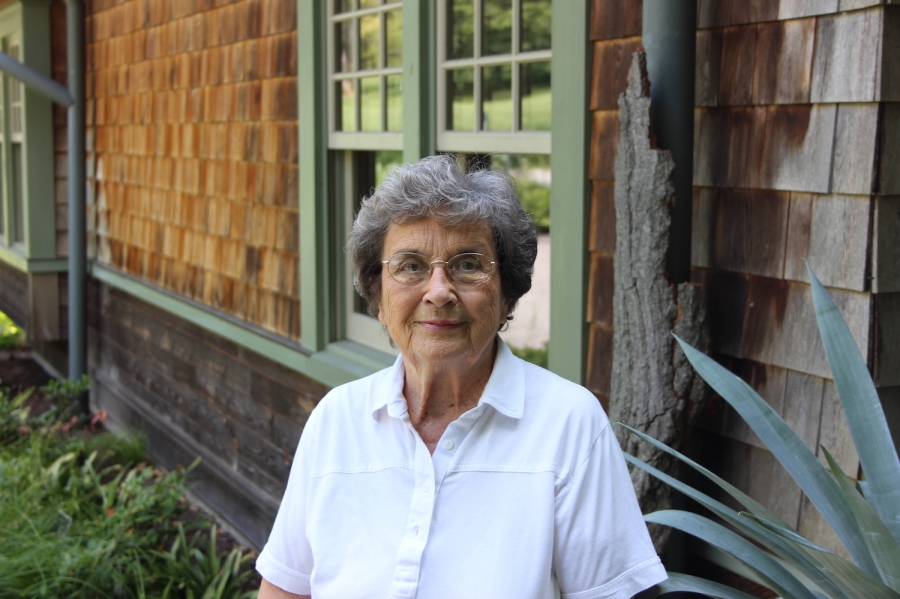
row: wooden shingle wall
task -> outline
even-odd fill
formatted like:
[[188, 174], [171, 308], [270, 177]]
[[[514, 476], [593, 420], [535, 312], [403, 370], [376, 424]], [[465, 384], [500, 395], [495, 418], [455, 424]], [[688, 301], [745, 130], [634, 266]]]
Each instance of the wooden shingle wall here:
[[[900, 175], [900, 7], [873, 0], [698, 0], [692, 264], [694, 280], [705, 285], [710, 321], [712, 352], [752, 384], [818, 454], [825, 444], [848, 475], [858, 476], [859, 462], [841, 411], [817, 329], [804, 260], [808, 261], [837, 302], [874, 374], [889, 413], [900, 414], [900, 391], [900, 347], [893, 341], [900, 332]], [[604, 401], [608, 397], [612, 331], [612, 253], [614, 249], [613, 170], [617, 131], [615, 99], [622, 90], [631, 51], [640, 44], [640, 2], [636, 0], [595, 0], [593, 17], [594, 73], [591, 107], [595, 116], [590, 175], [593, 182], [590, 301], [587, 317], [591, 327], [588, 385]], [[739, 418], [717, 402], [706, 424], [726, 475], [820, 544], [842, 552], [808, 501]]]
[[92, 251], [98, 261], [285, 337], [299, 339], [297, 111], [296, 92], [296, 0], [92, 0], [87, 9], [88, 170], [91, 206]]

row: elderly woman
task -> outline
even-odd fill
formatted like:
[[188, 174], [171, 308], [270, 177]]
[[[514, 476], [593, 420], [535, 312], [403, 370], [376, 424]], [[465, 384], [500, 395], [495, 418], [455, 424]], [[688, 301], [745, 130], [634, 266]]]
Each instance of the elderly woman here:
[[486, 169], [465, 173], [451, 156], [437, 156], [395, 169], [361, 206], [348, 243], [358, 289], [401, 352], [394, 366], [332, 390], [315, 409], [304, 429], [273, 531], [256, 565], [264, 579], [259, 598], [310, 596], [331, 599], [388, 598], [552, 598], [626, 598], [667, 577], [649, 539], [614, 432], [595, 397], [587, 390], [515, 357], [497, 334], [531, 285], [537, 235], [507, 176]]

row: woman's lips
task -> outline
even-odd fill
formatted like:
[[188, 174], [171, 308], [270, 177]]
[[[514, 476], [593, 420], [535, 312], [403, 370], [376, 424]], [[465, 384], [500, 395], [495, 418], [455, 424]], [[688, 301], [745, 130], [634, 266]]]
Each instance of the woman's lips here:
[[436, 331], [451, 331], [460, 327], [463, 323], [462, 321], [442, 320], [428, 320], [424, 321], [419, 321], [420, 325], [429, 330]]

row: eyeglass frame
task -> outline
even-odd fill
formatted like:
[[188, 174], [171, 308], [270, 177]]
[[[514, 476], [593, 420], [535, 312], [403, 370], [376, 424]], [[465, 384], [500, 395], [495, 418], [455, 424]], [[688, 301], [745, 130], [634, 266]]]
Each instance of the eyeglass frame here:
[[462, 285], [473, 285], [487, 280], [500, 263], [495, 261], [487, 260], [491, 268], [485, 274], [485, 278], [478, 281], [467, 282], [459, 280], [452, 272], [449, 268], [449, 263], [460, 256], [478, 256], [484, 258], [488, 257], [478, 252], [464, 252], [455, 255], [446, 260], [435, 260], [429, 261], [424, 255], [417, 252], [397, 252], [386, 260], [380, 262], [383, 265], [388, 265], [395, 256], [404, 255], [418, 256], [422, 258], [424, 263], [429, 264], [429, 269], [426, 276], [421, 281], [405, 283], [397, 279], [391, 272], [390, 268], [387, 269], [389, 275], [393, 280], [402, 285], [410, 286], [414, 286], [430, 280], [436, 264], [443, 265], [447, 274], [448, 278]]

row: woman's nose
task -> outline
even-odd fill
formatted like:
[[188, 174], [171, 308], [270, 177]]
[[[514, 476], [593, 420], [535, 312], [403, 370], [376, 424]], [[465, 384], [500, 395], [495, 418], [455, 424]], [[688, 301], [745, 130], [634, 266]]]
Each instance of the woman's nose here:
[[426, 282], [427, 288], [422, 299], [438, 307], [455, 304], [457, 298], [453, 282], [448, 273], [446, 263], [434, 263], [432, 267], [431, 275]]

